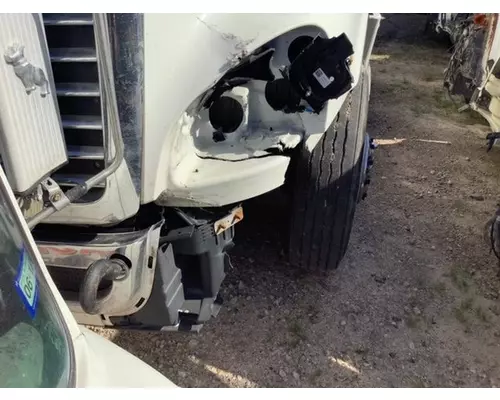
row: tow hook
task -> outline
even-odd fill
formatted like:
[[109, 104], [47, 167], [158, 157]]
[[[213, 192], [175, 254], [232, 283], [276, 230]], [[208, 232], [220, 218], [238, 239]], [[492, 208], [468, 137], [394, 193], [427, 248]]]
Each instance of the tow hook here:
[[[105, 309], [107, 304], [111, 299], [111, 295], [113, 290], [114, 281], [122, 281], [129, 276], [129, 268], [125, 261], [119, 258], [111, 258], [109, 259], [100, 259], [91, 264], [87, 270], [80, 288], [79, 297], [79, 301], [82, 308], [85, 312], [92, 315], [99, 314]], [[111, 287], [105, 295], [99, 296], [100, 287], [103, 283], [111, 281]]]

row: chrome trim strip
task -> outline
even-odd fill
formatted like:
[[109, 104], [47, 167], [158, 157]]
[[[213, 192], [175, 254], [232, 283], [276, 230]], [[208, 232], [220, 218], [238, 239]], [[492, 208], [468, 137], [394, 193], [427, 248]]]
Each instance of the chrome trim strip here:
[[140, 195], [141, 183], [141, 174], [143, 139], [144, 113], [144, 15], [137, 14], [109, 14], [108, 18], [113, 60], [113, 65], [115, 80], [115, 88], [122, 135], [124, 146], [124, 155], [136, 192]]

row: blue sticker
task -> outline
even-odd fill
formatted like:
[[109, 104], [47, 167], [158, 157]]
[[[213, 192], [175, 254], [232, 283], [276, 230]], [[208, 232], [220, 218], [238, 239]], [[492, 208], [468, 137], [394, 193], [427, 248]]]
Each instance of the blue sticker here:
[[18, 269], [18, 273], [15, 282], [16, 289], [29, 313], [32, 319], [34, 318], [36, 311], [38, 299], [38, 283], [36, 277], [36, 270], [25, 250], [23, 248]]

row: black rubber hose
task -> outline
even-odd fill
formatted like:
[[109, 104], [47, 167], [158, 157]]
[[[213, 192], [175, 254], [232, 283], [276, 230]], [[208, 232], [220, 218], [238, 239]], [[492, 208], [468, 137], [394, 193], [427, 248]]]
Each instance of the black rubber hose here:
[[80, 288], [79, 297], [79, 301], [83, 310], [87, 313], [93, 315], [101, 313], [110, 297], [111, 293], [99, 299], [98, 298], [98, 290], [100, 283], [104, 280], [110, 280], [112, 281], [124, 279], [128, 273], [128, 268], [124, 261], [117, 259], [102, 259], [93, 263], [87, 270]]

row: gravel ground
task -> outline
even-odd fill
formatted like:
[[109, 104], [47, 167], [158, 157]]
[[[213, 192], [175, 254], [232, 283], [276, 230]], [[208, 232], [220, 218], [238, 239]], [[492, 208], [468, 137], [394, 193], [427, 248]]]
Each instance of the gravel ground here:
[[489, 131], [481, 119], [470, 113], [457, 114], [455, 105], [443, 95], [441, 78], [449, 55], [443, 45], [423, 38], [425, 15], [407, 16], [389, 16], [383, 23], [372, 61], [373, 78], [369, 130], [380, 144], [368, 198], [358, 207], [348, 252], [340, 269], [328, 277], [306, 274], [288, 265], [284, 254], [284, 233], [276, 229], [286, 221], [286, 199], [277, 192], [250, 202], [246, 207], [246, 219], [237, 227], [236, 246], [232, 254], [233, 269], [225, 282], [222, 294], [226, 302], [218, 317], [207, 324], [199, 335], [170, 334], [99, 330], [104, 335], [153, 366], [179, 385], [187, 387], [377, 387], [475, 386], [490, 387], [500, 384], [499, 266], [484, 240], [484, 225], [493, 214], [498, 199], [500, 147], [486, 153], [484, 136]]

